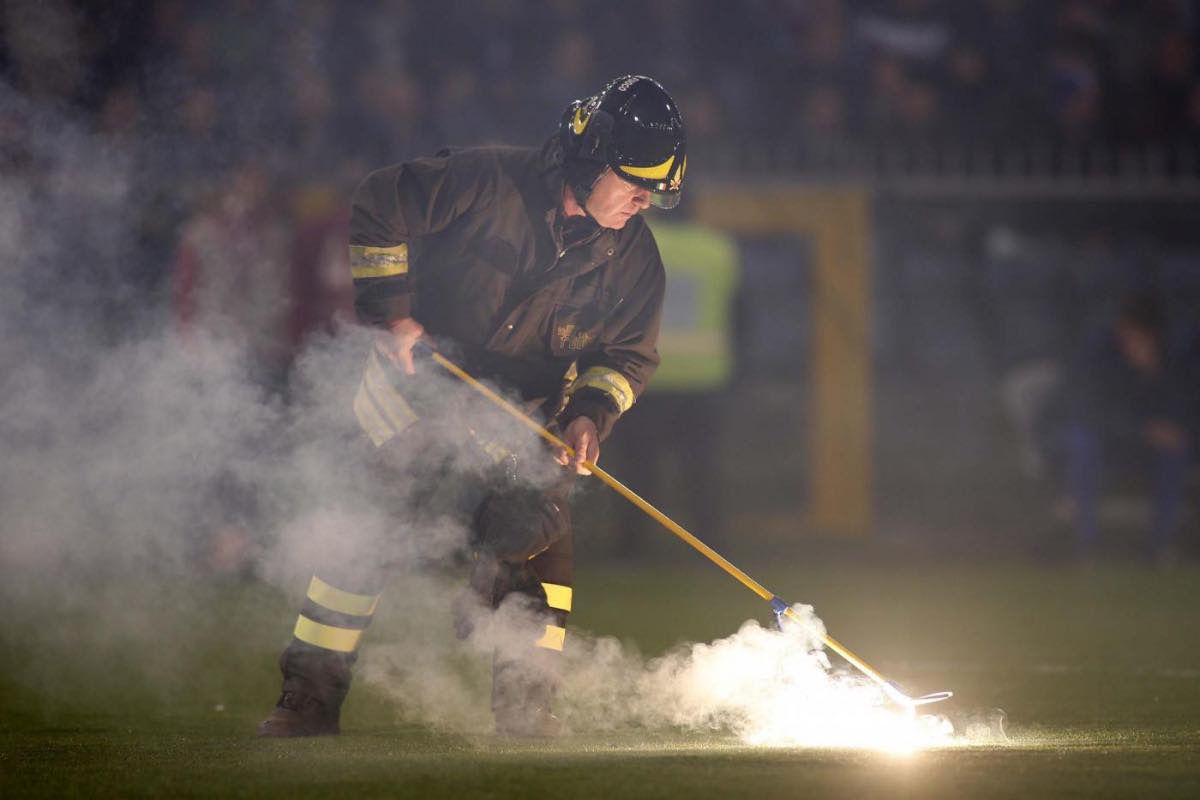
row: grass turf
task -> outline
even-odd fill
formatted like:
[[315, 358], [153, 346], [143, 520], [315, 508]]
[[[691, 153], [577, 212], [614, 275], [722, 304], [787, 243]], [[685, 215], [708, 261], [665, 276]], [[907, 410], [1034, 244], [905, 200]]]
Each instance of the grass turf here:
[[[491, 797], [1200, 797], [1200, 641], [1195, 628], [1200, 602], [1200, 571], [1161, 574], [1127, 565], [1088, 571], [1028, 567], [870, 566], [833, 562], [798, 567], [767, 566], [751, 572], [787, 598], [813, 603], [835, 636], [915, 692], [951, 688], [958, 694], [944, 709], [953, 719], [997, 707], [1008, 712], [1009, 744], [936, 749], [908, 756], [844, 749], [769, 749], [745, 747], [726, 735], [666, 731], [578, 735], [551, 742], [505, 742], [485, 736], [443, 734], [405, 720], [404, 711], [374, 685], [360, 685], [347, 703], [342, 738], [303, 741], [258, 741], [250, 733], [278, 689], [272, 658], [294, 611], [293, 600], [265, 586], [203, 583], [73, 586], [72, 602], [45, 604], [39, 591], [8, 587], [0, 635], [0, 796]], [[728, 635], [746, 618], [767, 616], [761, 603], [711, 568], [668, 570], [583, 569], [578, 577], [575, 625], [637, 642], [643, 652], [655, 653], [683, 640], [706, 641]], [[371, 635], [385, 639], [404, 614], [396, 608], [382, 615]]]

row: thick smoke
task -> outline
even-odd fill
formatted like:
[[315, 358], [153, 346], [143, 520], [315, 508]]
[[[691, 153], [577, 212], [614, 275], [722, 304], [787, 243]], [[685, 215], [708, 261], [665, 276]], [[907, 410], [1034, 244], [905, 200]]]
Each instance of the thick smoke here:
[[584, 643], [576, 655], [572, 681], [573, 697], [587, 699], [569, 704], [569, 718], [575, 726], [600, 729], [632, 725], [645, 728], [664, 727], [728, 732], [751, 744], [778, 746], [854, 746], [909, 747], [951, 743], [954, 728], [944, 717], [901, 713], [886, 703], [881, 691], [861, 676], [832, 670], [820, 643], [825, 628], [809, 606], [796, 606], [803, 622], [785, 621], [782, 630], [762, 627], [757, 621], [747, 621], [735, 635], [707, 644], [688, 644], [648, 663], [626, 652], [610, 638]]
[[[185, 332], [165, 316], [167, 288], [140, 286], [138, 205], [146, 200], [132, 195], [146, 179], [138, 170], [157, 159], [132, 152], [160, 146], [153, 140], [118, 143], [87, 132], [67, 112], [40, 107], [0, 85], [8, 171], [0, 186], [0, 424], [4, 456], [0, 466], [0, 562], [6, 572], [121, 569], [157, 574], [187, 571], [203, 561], [206, 534], [226, 526], [252, 527], [260, 548], [255, 571], [274, 579], [304, 571], [298, 562], [320, 563], [323, 542], [353, 543], [395, 536], [393, 515], [363, 504], [353, 488], [365, 482], [360, 461], [348, 456], [344, 442], [352, 395], [371, 345], [371, 333], [344, 323], [336, 336], [314, 336], [291, 370], [287, 395], [264, 378], [256, 349], [235, 330], [198, 326]], [[464, 530], [446, 530], [396, 545], [396, 557], [402, 561], [443, 555], [464, 544]], [[425, 380], [425, 391], [450, 403], [468, 391], [448, 377]], [[231, 273], [244, 272], [262, 265], [228, 264]], [[533, 454], [532, 436], [524, 436], [516, 444]]]
[[[648, 658], [613, 637], [596, 637], [576, 631], [569, 636], [561, 671], [564, 679], [558, 709], [567, 731], [579, 734], [674, 731], [732, 736], [748, 744], [766, 746], [865, 747], [900, 750], [965, 742], [945, 716], [904, 712], [886, 702], [882, 692], [863, 676], [833, 669], [820, 644], [825, 628], [809, 606], [795, 606], [802, 622], [786, 621], [782, 629], [768, 628], [749, 620], [735, 634], [714, 642], [681, 645], [660, 657]], [[409, 610], [426, 624], [406, 624], [400, 642], [376, 645], [367, 650], [362, 677], [388, 690], [418, 720], [450, 730], [484, 733], [489, 729], [487, 672], [480, 668], [480, 659], [506, 643], [528, 637], [528, 617], [510, 606], [481, 621], [465, 647], [447, 646], [446, 638], [431, 634], [430, 622], [439, 622], [451, 594], [426, 586], [426, 603]], [[967, 735], [972, 743], [997, 742], [996, 725], [973, 728]]]
[[[399, 572], [423, 569], [466, 550], [468, 531], [457, 518], [435, 519], [416, 531], [393, 506], [382, 507], [360, 488], [369, 483], [366, 465], [346, 444], [352, 398], [371, 347], [371, 332], [343, 323], [335, 336], [317, 334], [297, 358], [285, 389], [263, 378], [258, 352], [233, 329], [200, 325], [184, 332], [166, 312], [168, 287], [146, 285], [138, 188], [147, 185], [146, 166], [165, 162], [155, 138], [119, 142], [90, 131], [68, 111], [32, 101], [0, 84], [0, 131], [5, 177], [0, 183], [0, 549], [0, 593], [11, 618], [77, 613], [93, 616], [84, 642], [62, 641], [68, 626], [53, 626], [11, 643], [26, 651], [30, 681], [41, 681], [39, 651], [138, 638], [143, 649], [187, 656], [186, 630], [171, 630], [171, 614], [201, 615], [182, 598], [132, 608], [128, 601], [141, 585], [170, 586], [240, 568], [296, 597], [314, 569], [333, 560], [387, 561]], [[423, 380], [424, 391], [445, 405], [460, 402], [468, 390], [449, 377]], [[532, 436], [506, 430], [505, 439], [529, 462], [543, 456]], [[448, 468], [478, 469], [478, 453], [451, 453]], [[482, 438], [500, 434], [485, 419], [476, 425]], [[228, 263], [231, 273], [263, 267], [257, 264]], [[168, 252], [154, 269], [169, 275]]]
[[[116, 143], [85, 132], [65, 112], [35, 107], [0, 86], [9, 157], [20, 169], [0, 183], [0, 576], [9, 615], [32, 610], [89, 615], [87, 625], [56, 626], [14, 644], [27, 650], [30, 673], [52, 674], [36, 655], [43, 646], [85, 651], [115, 643], [187, 659], [187, 631], [174, 623], [184, 601], [134, 604], [110, 598], [106, 587], [167, 583], [207, 575], [227, 561], [250, 568], [254, 576], [296, 597], [311, 571], [332, 560], [388, 561], [396, 575], [385, 601], [405, 608], [397, 625], [367, 649], [359, 679], [389, 691], [409, 718], [449, 730], [482, 732], [489, 728], [490, 655], [528, 637], [533, 618], [515, 601], [493, 614], [478, 610], [470, 639], [455, 640], [451, 616], [463, 583], [453, 559], [467, 550], [470, 531], [453, 515], [410, 525], [412, 515], [359, 490], [372, 476], [346, 446], [349, 400], [371, 345], [371, 332], [343, 324], [337, 336], [315, 336], [294, 366], [286, 395], [260, 380], [251, 348], [228, 331], [201, 329], [182, 336], [160, 311], [163, 297], [148, 294], [128, 267], [140, 254], [131, 195], [146, 177], [134, 171], [133, 151], [153, 142]], [[885, 744], [892, 739], [947, 742], [950, 726], [940, 718], [901, 719], [883, 706], [878, 691], [857, 677], [832, 672], [819, 646], [822, 628], [808, 608], [804, 623], [774, 632], [751, 622], [726, 640], [690, 645], [650, 660], [612, 639], [572, 634], [565, 656], [561, 711], [568, 730], [579, 732], [668, 729], [723, 732], [753, 743], [791, 745]], [[515, 442], [523, 463], [549, 463], [533, 435], [513, 436], [510, 423], [477, 421], [483, 434]], [[451, 379], [432, 377], [422, 384], [438, 404], [464, 403], [468, 390]], [[162, 655], [135, 675], [146, 680], [181, 665]], [[475, 469], [478, 454], [462, 452], [456, 469]]]

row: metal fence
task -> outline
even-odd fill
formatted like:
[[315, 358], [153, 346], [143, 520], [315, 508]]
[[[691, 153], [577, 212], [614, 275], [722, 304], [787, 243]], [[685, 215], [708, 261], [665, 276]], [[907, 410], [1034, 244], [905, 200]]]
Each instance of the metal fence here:
[[697, 143], [696, 163], [703, 163], [706, 174], [718, 179], [754, 177], [768, 179], [823, 181], [851, 181], [876, 191], [926, 195], [1013, 196], [1193, 197], [1200, 196], [1200, 142], [1124, 147], [1041, 142], [1028, 144], [987, 142], [970, 144], [939, 142], [870, 141], [848, 140], [781, 141], [766, 145], [752, 142]]

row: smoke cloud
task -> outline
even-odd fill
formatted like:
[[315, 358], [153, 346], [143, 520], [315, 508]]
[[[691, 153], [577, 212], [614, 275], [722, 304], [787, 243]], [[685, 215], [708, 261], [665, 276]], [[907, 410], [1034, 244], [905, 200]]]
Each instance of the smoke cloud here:
[[[351, 394], [360, 377], [372, 333], [344, 324], [337, 336], [315, 336], [294, 365], [286, 396], [260, 381], [251, 347], [229, 331], [201, 329], [183, 337], [160, 310], [165, 304], [132, 277], [129, 262], [141, 256], [136, 224], [126, 216], [140, 176], [132, 151], [153, 142], [113, 143], [85, 131], [64, 112], [37, 108], [0, 86], [7, 156], [19, 169], [0, 183], [0, 580], [10, 615], [38, 607], [62, 614], [90, 613], [85, 642], [80, 626], [56, 627], [18, 643], [32, 655], [52, 637], [79, 635], [79, 640], [54, 642], [63, 649], [141, 642], [187, 658], [186, 633], [171, 623], [183, 600], [132, 606], [107, 600], [105, 587], [209, 574], [226, 560], [251, 566], [254, 576], [295, 596], [312, 570], [332, 561], [387, 561], [395, 574], [388, 598], [406, 609], [390, 639], [368, 647], [358, 678], [390, 691], [410, 718], [447, 730], [483, 732], [491, 727], [488, 698], [491, 654], [527, 637], [532, 617], [515, 601], [494, 614], [480, 611], [466, 643], [453, 638], [450, 615], [462, 583], [452, 564], [468, 546], [469, 530], [453, 515], [412, 524], [416, 509], [399, 509], [360, 490], [371, 478], [346, 446]], [[943, 717], [903, 717], [886, 708], [877, 689], [855, 676], [832, 671], [819, 645], [823, 626], [808, 607], [801, 609], [805, 621], [776, 632], [749, 621], [733, 636], [708, 644], [691, 644], [650, 660], [615, 640], [572, 633], [565, 656], [561, 710], [567, 729], [578, 732], [669, 729], [722, 732], [759, 745], [888, 745], [893, 742], [948, 743], [953, 729]], [[515, 442], [523, 463], [548, 463], [536, 437], [480, 420], [481, 435]], [[465, 404], [466, 387], [434, 375], [421, 383], [430, 403]], [[452, 453], [451, 469], [476, 469], [477, 453]], [[168, 658], [137, 672], [143, 679], [173, 668]], [[29, 671], [45, 671], [35, 656]]]
[[[782, 629], [768, 628], [749, 620], [735, 634], [715, 642], [683, 644], [660, 657], [648, 658], [613, 637], [597, 637], [574, 630], [569, 636], [562, 667], [563, 683], [558, 710], [567, 731], [580, 734], [677, 731], [730, 736], [752, 746], [866, 747], [892, 750], [998, 741], [998, 727], [980, 719], [961, 737], [946, 716], [905, 712], [888, 703], [879, 689], [860, 675], [833, 669], [820, 644], [825, 628], [809, 606], [795, 606], [803, 622], [786, 621]], [[427, 603], [406, 611], [406, 617], [419, 616], [426, 624], [404, 626], [400, 642], [370, 647], [361, 671], [364, 679], [389, 691], [416, 719], [449, 730], [485, 733], [490, 729], [487, 671], [479, 666], [496, 648], [528, 636], [527, 618], [511, 607], [477, 621], [476, 633], [463, 647], [447, 646], [448, 637], [436, 635], [453, 593], [448, 586], [425, 585], [420, 593]]]

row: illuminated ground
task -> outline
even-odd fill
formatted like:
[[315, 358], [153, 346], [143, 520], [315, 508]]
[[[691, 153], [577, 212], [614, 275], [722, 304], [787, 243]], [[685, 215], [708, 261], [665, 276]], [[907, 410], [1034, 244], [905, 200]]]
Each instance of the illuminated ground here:
[[[590, 797], [1198, 797], [1200, 792], [1200, 569], [1163, 574], [1122, 565], [1091, 571], [1008, 567], [854, 566], [833, 561], [820, 568], [770, 566], [751, 571], [785, 596], [814, 603], [833, 634], [918, 692], [951, 687], [959, 695], [943, 709], [961, 726], [997, 707], [1007, 711], [1009, 744], [945, 748], [904, 756], [849, 750], [745, 748], [727, 736], [656, 732], [577, 736], [546, 745], [439, 734], [397, 720], [398, 709], [366, 685], [352, 694], [340, 739], [296, 742], [257, 741], [248, 732], [275, 692], [272, 653], [289, 612], [280, 594], [255, 586], [92, 587], [98, 602], [65, 615], [6, 598], [0, 629], [0, 796], [237, 796]], [[586, 568], [579, 582], [577, 621], [593, 630], [629, 637], [652, 653], [683, 639], [706, 641], [730, 634], [744, 618], [763, 615], [760, 603], [719, 574], [701, 566], [631, 573]], [[136, 615], [115, 641], [97, 626], [118, 607]], [[169, 634], [176, 637], [170, 647], [153, 646]]]

